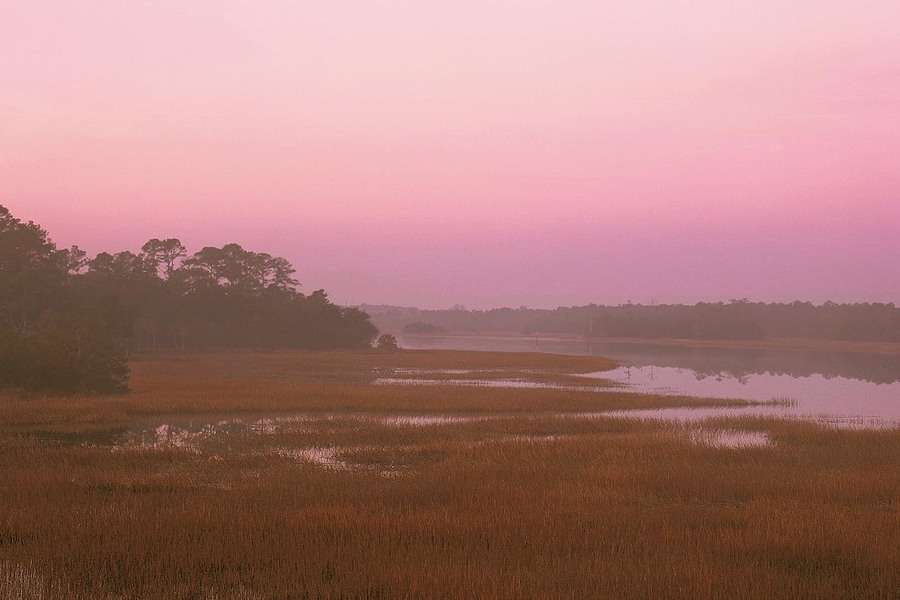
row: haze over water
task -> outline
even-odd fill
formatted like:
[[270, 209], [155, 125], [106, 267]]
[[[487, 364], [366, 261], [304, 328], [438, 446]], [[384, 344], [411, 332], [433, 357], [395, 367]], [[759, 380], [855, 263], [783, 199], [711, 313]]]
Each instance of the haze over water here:
[[835, 0], [695, 2], [403, 1], [302, 3], [194, 0], [147, 2], [33, 0], [2, 3], [0, 166], [4, 205], [45, 225], [62, 245], [78, 243], [90, 251], [138, 248], [149, 237], [178, 236], [196, 246], [229, 242], [287, 257], [297, 264], [305, 289], [327, 288], [337, 301], [437, 306], [555, 305], [652, 300], [669, 302], [748, 297], [764, 300], [894, 301], [900, 296], [895, 260], [900, 256], [900, 172], [896, 167], [900, 144], [900, 4], [887, 0], [856, 3]]
[[[615, 360], [619, 366], [614, 369], [585, 375], [622, 384], [623, 390], [639, 393], [748, 400], [759, 402], [779, 401], [772, 406], [652, 409], [645, 414], [669, 419], [694, 420], [717, 416], [759, 415], [820, 420], [842, 426], [900, 427], [900, 361], [895, 353], [841, 352], [701, 347], [659, 344], [648, 341], [613, 342], [495, 336], [407, 336], [400, 338], [404, 347], [412, 349], [440, 349], [536, 352], [605, 356]], [[644, 411], [626, 411], [640, 415]]]

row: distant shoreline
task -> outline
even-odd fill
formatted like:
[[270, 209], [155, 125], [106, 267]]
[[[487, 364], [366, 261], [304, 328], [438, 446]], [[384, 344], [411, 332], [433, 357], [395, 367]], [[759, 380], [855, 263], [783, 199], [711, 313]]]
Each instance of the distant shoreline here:
[[403, 339], [450, 339], [473, 338], [504, 340], [533, 340], [551, 342], [615, 343], [719, 349], [768, 350], [835, 352], [851, 352], [855, 353], [900, 355], [900, 343], [892, 342], [871, 342], [828, 340], [812, 338], [775, 338], [756, 340], [733, 340], [621, 337], [587, 337], [562, 334], [520, 334], [501, 332], [488, 333], [466, 332], [449, 332], [438, 334], [396, 334]]

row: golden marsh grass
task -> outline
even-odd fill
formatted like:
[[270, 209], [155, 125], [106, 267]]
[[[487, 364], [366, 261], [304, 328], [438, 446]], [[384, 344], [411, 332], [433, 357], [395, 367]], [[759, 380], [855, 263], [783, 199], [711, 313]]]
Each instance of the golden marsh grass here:
[[771, 445], [726, 449], [692, 441], [687, 426], [619, 418], [559, 416], [568, 413], [720, 402], [608, 392], [368, 385], [381, 371], [395, 369], [497, 369], [549, 378], [609, 368], [609, 362], [589, 357], [453, 352], [227, 354], [145, 358], [135, 362], [132, 394], [107, 397], [1, 397], [0, 402], [0, 598], [529, 598], [896, 598], [900, 580], [900, 431], [838, 431], [809, 423], [757, 418], [715, 420], [708, 428], [766, 433]]

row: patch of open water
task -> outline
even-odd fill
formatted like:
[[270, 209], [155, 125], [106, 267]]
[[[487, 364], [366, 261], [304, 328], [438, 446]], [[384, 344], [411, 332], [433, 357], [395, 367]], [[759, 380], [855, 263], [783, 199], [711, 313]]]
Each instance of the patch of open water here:
[[431, 379], [382, 377], [374, 380], [373, 385], [391, 385], [436, 386], [445, 385], [469, 387], [528, 389], [545, 389], [588, 392], [609, 391], [609, 386], [571, 385], [534, 381], [530, 381], [522, 379]]
[[[653, 412], [655, 418], [700, 420], [712, 416], [735, 416], [756, 415], [808, 419], [843, 427], [900, 427], [900, 358], [897, 354], [818, 350], [696, 347], [639, 341], [618, 341], [467, 336], [401, 336], [401, 345], [407, 348], [545, 352], [578, 355], [599, 355], [618, 361], [622, 366], [613, 370], [588, 374], [584, 376], [611, 381], [621, 386], [618, 390], [639, 393], [734, 399], [762, 402], [789, 400], [780, 406], [692, 409], [665, 409]], [[509, 387], [509, 382], [492, 382], [492, 387]], [[543, 387], [551, 384], [517, 385], [517, 387]]]
[[888, 426], [900, 424], [900, 384], [881, 384], [841, 377], [827, 378], [823, 375], [795, 376], [768, 373], [747, 375], [740, 378], [731, 377], [723, 374], [705, 376], [689, 369], [648, 366], [624, 366], [614, 370], [584, 375], [611, 380], [626, 385], [625, 389], [639, 393], [666, 395], [683, 395], [695, 397], [739, 399], [760, 402], [787, 400], [773, 405], [700, 409], [665, 409], [654, 411], [658, 417], [679, 420], [705, 418], [711, 416], [762, 415], [786, 418], [801, 418], [852, 426]]

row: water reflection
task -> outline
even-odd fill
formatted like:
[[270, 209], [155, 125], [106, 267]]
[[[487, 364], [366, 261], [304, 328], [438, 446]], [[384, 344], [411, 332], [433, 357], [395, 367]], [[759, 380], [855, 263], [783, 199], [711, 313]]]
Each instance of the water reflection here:
[[[741, 414], [769, 414], [773, 416], [811, 418], [826, 422], [867, 426], [877, 423], [900, 424], [900, 359], [897, 355], [851, 352], [686, 347], [639, 342], [593, 342], [559, 339], [448, 336], [444, 337], [411, 337], [400, 340], [405, 347], [508, 351], [535, 351], [582, 355], [587, 354], [607, 356], [623, 365], [615, 370], [587, 375], [625, 384], [636, 392], [761, 401], [789, 400], [784, 406], [740, 410]], [[695, 411], [680, 416], [690, 419], [706, 416]], [[722, 416], [722, 409], [715, 409], [714, 414]]]
[[543, 352], [563, 354], [607, 356], [623, 364], [638, 366], [670, 367], [691, 370], [699, 375], [739, 379], [756, 374], [785, 375], [793, 377], [820, 375], [827, 378], [840, 377], [882, 384], [900, 383], [900, 355], [854, 352], [694, 347], [660, 344], [649, 342], [609, 342], [551, 338], [471, 336], [405, 336], [400, 339], [402, 347], [413, 349], [446, 349], [523, 352]]
[[[382, 377], [374, 380], [372, 385], [401, 385], [424, 386], [445, 386], [450, 385], [468, 387], [495, 388], [530, 389], [548, 389], [580, 392], [599, 391], [609, 391], [609, 386], [605, 381], [603, 385], [591, 386], [575, 385], [567, 385], [520, 379], [452, 379], [400, 378]], [[589, 374], [592, 378], [595, 374]]]

